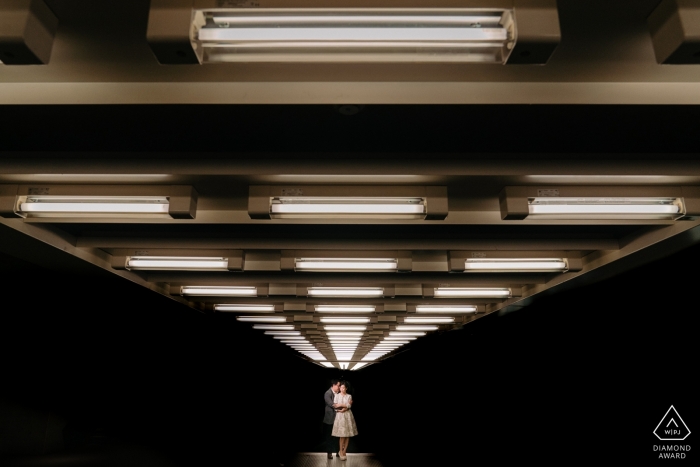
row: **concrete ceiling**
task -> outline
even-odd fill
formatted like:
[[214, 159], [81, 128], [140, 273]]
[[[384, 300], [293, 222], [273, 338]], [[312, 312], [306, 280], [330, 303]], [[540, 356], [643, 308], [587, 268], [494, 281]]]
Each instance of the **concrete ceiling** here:
[[[456, 327], [488, 314], [520, 310], [538, 297], [600, 280], [700, 242], [700, 221], [695, 216], [683, 221], [577, 220], [502, 220], [498, 195], [505, 186], [521, 186], [564, 190], [572, 186], [592, 186], [612, 190], [697, 189], [700, 185], [700, 167], [695, 141], [700, 118], [700, 65], [657, 65], [645, 20], [659, 1], [559, 1], [562, 41], [548, 63], [542, 66], [460, 65], [319, 65], [241, 64], [166, 66], [157, 63], [145, 39], [149, 1], [104, 2], [47, 0], [60, 22], [49, 65], [0, 66], [0, 184], [9, 193], [14, 187], [188, 185], [199, 193], [196, 218], [160, 220], [0, 219], [1, 266], [7, 271], [32, 262], [53, 269], [103, 273], [134, 282], [192, 308], [193, 312], [209, 312], [215, 298], [196, 300], [171, 294], [171, 288], [183, 283], [228, 285], [265, 284], [271, 292], [255, 301], [276, 303], [289, 323], [323, 341], [322, 325], [301, 319], [320, 316], [303, 308], [319, 301], [296, 296], [295, 286], [321, 282], [342, 285], [391, 285], [397, 289], [396, 298], [380, 300], [386, 311], [372, 315], [376, 332], [388, 332], [410, 314], [405, 306], [429, 301], [420, 291], [435, 284], [504, 286], [519, 291], [511, 299], [463, 301], [480, 305], [479, 313], [458, 317]], [[444, 220], [259, 220], [247, 214], [249, 186], [446, 186], [450, 211]], [[350, 252], [391, 251], [413, 256], [412, 273], [323, 274], [280, 271], [280, 255], [289, 250]], [[469, 275], [449, 272], [449, 256], [454, 252], [550, 251], [581, 259], [582, 270], [547, 274]], [[243, 250], [246, 261], [243, 272], [213, 273], [138, 272], [112, 268], [112, 258], [128, 252], [166, 250], [195, 252], [205, 249]]]

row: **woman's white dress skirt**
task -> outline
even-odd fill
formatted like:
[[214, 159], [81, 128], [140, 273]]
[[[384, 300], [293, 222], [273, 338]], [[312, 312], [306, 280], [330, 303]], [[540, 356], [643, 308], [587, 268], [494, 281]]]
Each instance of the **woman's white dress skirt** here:
[[[346, 412], [336, 412], [336, 415], [332, 431], [332, 436], [337, 437], [352, 437], [357, 435], [358, 433], [354, 417], [350, 408]], [[350, 395], [343, 396], [342, 394], [338, 394], [335, 399], [335, 403], [346, 404], [351, 403], [352, 400]]]

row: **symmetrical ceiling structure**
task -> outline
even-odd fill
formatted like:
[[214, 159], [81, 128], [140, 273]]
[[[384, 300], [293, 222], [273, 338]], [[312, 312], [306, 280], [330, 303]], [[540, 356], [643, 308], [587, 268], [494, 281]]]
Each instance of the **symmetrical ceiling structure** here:
[[[333, 9], [321, 1], [126, 1], [115, 4], [73, 0], [0, 2], [0, 101], [6, 114], [13, 104], [30, 116], [27, 105], [216, 104], [215, 116], [232, 119], [224, 125], [174, 121], [188, 111], [161, 109], [158, 123], [143, 117], [123, 125], [194, 131], [185, 149], [166, 142], [158, 151], [150, 141], [130, 142], [129, 151], [97, 143], [83, 144], [87, 131], [71, 128], [71, 122], [53, 122], [59, 143], [35, 143], [7, 134], [0, 166], [0, 224], [7, 239], [20, 233], [29, 243], [92, 268], [105, 270], [204, 313], [235, 313], [239, 325], [250, 325], [292, 347], [314, 364], [353, 370], [382, 360], [423, 335], [461, 327], [488, 314], [520, 310], [537, 297], [605, 277], [700, 241], [700, 166], [692, 154], [581, 154], [574, 147], [543, 155], [518, 127], [531, 126], [505, 105], [487, 138], [477, 133], [484, 115], [478, 105], [453, 114], [466, 120], [449, 122], [451, 146], [438, 140], [417, 148], [410, 146], [420, 128], [435, 128], [434, 122], [404, 127], [387, 124], [378, 131], [393, 141], [390, 151], [367, 148], [361, 153], [298, 141], [311, 110], [300, 110], [298, 121], [276, 122], [272, 110], [227, 112], [226, 104], [335, 104], [334, 118], [361, 120], [381, 104], [698, 104], [700, 98], [700, 51], [686, 23], [700, 8], [693, 1], [443, 1], [333, 2]], [[483, 150], [504, 147], [501, 139], [515, 139], [522, 151]], [[36, 117], [37, 133], [48, 137], [47, 118]], [[32, 252], [4, 245], [5, 252], [33, 259]], [[16, 19], [22, 32], [7, 39]], [[194, 36], [213, 24], [216, 32]], [[425, 138], [441, 138], [440, 133], [426, 131]], [[124, 136], [148, 133], [129, 128]]]

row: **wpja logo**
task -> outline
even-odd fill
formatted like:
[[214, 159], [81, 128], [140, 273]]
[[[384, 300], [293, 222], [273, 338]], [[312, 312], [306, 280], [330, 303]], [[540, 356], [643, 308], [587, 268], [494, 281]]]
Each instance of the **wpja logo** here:
[[[683, 441], [689, 436], [690, 431], [672, 404], [666, 413], [655, 429], [654, 433], [660, 441]], [[668, 443], [660, 445], [654, 445], [654, 452], [658, 452], [658, 458], [677, 459], [686, 459], [686, 453], [691, 450], [691, 446], [677, 443]]]

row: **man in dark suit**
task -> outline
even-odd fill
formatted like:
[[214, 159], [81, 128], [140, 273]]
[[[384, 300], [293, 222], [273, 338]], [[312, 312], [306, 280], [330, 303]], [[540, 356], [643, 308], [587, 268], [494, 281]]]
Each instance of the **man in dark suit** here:
[[334, 406], [334, 397], [339, 391], [340, 381], [334, 378], [331, 382], [331, 387], [326, 391], [324, 397], [325, 407], [324, 420], [323, 418], [324, 443], [328, 459], [332, 459], [333, 457], [332, 453], [335, 452], [337, 453], [339, 449], [338, 438], [332, 436], [332, 431], [336, 413]]

